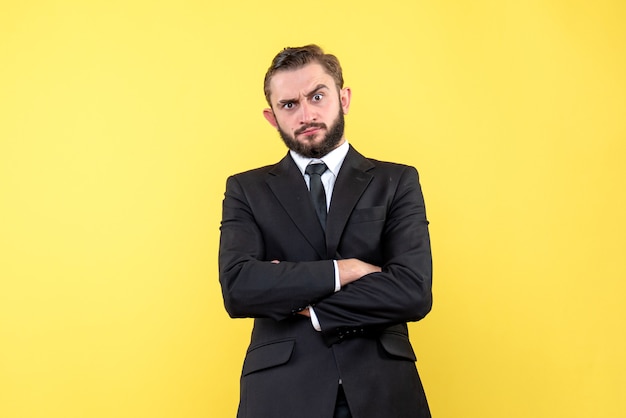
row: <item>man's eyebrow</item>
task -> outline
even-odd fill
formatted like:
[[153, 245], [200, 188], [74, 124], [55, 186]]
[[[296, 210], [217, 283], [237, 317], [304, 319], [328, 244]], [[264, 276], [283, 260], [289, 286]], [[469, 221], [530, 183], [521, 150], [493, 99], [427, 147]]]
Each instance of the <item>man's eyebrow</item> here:
[[318, 84], [312, 91], [307, 94], [306, 93], [306, 97], [310, 97], [312, 96], [320, 90], [325, 89], [329, 89], [327, 88], [329, 87], [324, 84]]
[[289, 103], [293, 103], [297, 102], [297, 99], [282, 99], [277, 102], [279, 106], [280, 104], [281, 106]]

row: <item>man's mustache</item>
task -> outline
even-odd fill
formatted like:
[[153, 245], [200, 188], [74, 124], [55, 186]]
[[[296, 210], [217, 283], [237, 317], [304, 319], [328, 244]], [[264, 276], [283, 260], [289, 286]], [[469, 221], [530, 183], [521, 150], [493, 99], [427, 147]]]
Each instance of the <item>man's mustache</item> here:
[[294, 132], [295, 135], [298, 135], [302, 133], [311, 128], [315, 128], [326, 129], [326, 125], [323, 123], [311, 123], [302, 126], [295, 131]]

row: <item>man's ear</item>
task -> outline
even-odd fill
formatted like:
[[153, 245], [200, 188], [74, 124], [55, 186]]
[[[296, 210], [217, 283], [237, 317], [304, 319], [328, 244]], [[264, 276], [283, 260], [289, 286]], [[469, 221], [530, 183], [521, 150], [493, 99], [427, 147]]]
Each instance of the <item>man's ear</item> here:
[[349, 110], [351, 98], [351, 89], [348, 87], [346, 87], [340, 90], [340, 96], [341, 104], [344, 115], [347, 115]]
[[274, 128], [278, 128], [278, 125], [274, 114], [271, 108], [267, 108], [263, 110], [263, 114], [265, 118]]

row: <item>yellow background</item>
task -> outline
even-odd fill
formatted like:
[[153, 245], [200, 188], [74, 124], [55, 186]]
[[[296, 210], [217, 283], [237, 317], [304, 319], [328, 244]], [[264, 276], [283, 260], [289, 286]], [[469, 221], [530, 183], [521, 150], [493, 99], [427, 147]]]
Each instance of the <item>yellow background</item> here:
[[626, 3], [620, 0], [440, 1], [345, 2], [239, 1], [83, 1], [3, 0], [0, 4], [0, 416], [4, 418], [232, 417], [236, 411], [239, 373], [252, 322], [228, 319], [222, 305], [216, 266], [222, 198], [226, 175], [279, 160], [286, 150], [263, 116], [262, 76], [271, 59], [282, 47], [317, 42], [341, 59], [353, 98], [346, 131], [351, 144], [368, 156], [416, 165], [420, 172], [432, 229], [435, 307], [424, 321], [410, 326], [420, 369], [435, 418], [572, 417], [616, 418], [626, 416], [626, 24]]

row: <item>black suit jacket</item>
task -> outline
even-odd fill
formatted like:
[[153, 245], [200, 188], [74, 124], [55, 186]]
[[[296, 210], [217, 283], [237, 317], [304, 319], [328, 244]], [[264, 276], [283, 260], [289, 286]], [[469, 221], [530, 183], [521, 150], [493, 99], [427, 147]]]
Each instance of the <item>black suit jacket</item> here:
[[[231, 317], [255, 317], [250, 344], [243, 367], [238, 418], [331, 418], [340, 379], [354, 418], [375, 418], [430, 417], [429, 410], [415, 365], [415, 356], [409, 340], [406, 322], [419, 320], [429, 312], [432, 302], [431, 286], [432, 268], [428, 224], [417, 172], [413, 167], [367, 159], [350, 147], [334, 186], [325, 234], [318, 221], [303, 177], [289, 154], [277, 164], [232, 176], [227, 181], [221, 229], [219, 263], [220, 279], [226, 308]], [[333, 260], [353, 257], [382, 267], [382, 272], [368, 275], [335, 293]], [[322, 327], [322, 332], [315, 331], [309, 319], [296, 313], [312, 305]]]

